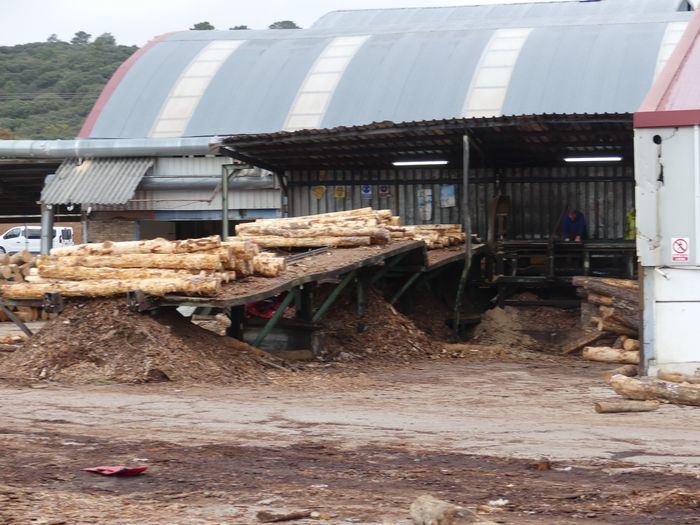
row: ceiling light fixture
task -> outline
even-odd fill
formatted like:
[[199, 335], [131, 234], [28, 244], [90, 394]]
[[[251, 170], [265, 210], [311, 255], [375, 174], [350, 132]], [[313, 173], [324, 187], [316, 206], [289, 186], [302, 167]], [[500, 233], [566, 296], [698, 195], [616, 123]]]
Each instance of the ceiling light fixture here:
[[567, 157], [563, 160], [568, 163], [579, 163], [602, 162], [619, 162], [623, 160], [623, 156], [602, 156], [598, 157]]
[[446, 165], [450, 162], [446, 160], [427, 160], [423, 161], [396, 161], [392, 164], [397, 167], [423, 166], [442, 166]]

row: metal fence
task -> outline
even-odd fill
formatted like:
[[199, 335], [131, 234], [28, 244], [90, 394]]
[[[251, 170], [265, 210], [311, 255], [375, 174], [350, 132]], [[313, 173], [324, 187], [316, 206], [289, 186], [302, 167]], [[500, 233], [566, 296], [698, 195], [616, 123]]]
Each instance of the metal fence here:
[[[485, 238], [488, 227], [489, 205], [500, 185], [503, 194], [510, 196], [509, 237], [515, 239], [547, 239], [555, 229], [567, 204], [573, 205], [586, 215], [590, 239], [620, 239], [624, 237], [627, 212], [634, 207], [634, 176], [632, 167], [566, 167], [507, 169], [474, 169], [470, 171], [470, 187], [469, 198], [473, 232]], [[295, 171], [287, 173], [289, 180], [289, 211], [291, 216], [309, 215], [371, 206], [378, 209], [392, 209], [395, 214], [401, 216], [406, 224], [461, 223], [461, 170], [445, 169], [402, 169], [392, 170]]]

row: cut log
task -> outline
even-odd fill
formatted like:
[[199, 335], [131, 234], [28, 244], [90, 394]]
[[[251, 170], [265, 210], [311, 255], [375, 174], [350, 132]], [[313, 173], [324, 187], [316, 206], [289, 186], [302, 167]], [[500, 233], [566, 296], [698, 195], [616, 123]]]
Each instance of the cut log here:
[[0, 353], [12, 353], [16, 351], [20, 348], [20, 345], [10, 344], [0, 344]]
[[29, 338], [25, 333], [21, 333], [19, 334], [6, 334], [0, 335], [0, 344], [21, 344]]
[[632, 337], [637, 337], [638, 333], [636, 329], [632, 328], [621, 323], [616, 322], [610, 319], [605, 319], [599, 318], [597, 324], [598, 330], [618, 335], [626, 335]]
[[260, 252], [258, 245], [251, 241], [235, 237], [229, 237], [226, 242], [221, 244], [230, 248], [234, 259], [251, 260]]
[[26, 263], [30, 263], [32, 261], [33, 257], [29, 251], [25, 250], [14, 254], [10, 256], [10, 264], [14, 264], [20, 266]]
[[659, 370], [657, 374], [658, 379], [669, 382], [683, 384], [700, 385], [700, 375], [690, 375], [679, 373], [662, 370]]
[[0, 266], [2, 266], [6, 265], [10, 263], [10, 257], [8, 254], [4, 253], [0, 253]]
[[661, 403], [655, 400], [642, 401], [638, 400], [617, 400], [603, 401], [595, 403], [595, 409], [597, 413], [618, 413], [641, 412], [647, 412], [656, 410], [660, 407]]
[[323, 225], [300, 229], [260, 225], [254, 224], [239, 233], [242, 238], [255, 238], [259, 236], [272, 236], [296, 238], [321, 237], [369, 237], [376, 243], [385, 243], [390, 241], [391, 237], [390, 232], [383, 228], [354, 228], [331, 225]]
[[640, 320], [639, 311], [637, 310], [630, 314], [627, 310], [619, 308], [604, 306], [599, 306], [599, 311], [600, 309], [602, 319], [609, 320], [617, 324], [621, 324], [638, 330], [640, 325]]
[[617, 394], [630, 399], [641, 400], [665, 400], [675, 404], [695, 406], [700, 406], [700, 387], [696, 386], [686, 386], [650, 378], [635, 379], [620, 375], [616, 375], [611, 380], [610, 384]]
[[290, 238], [271, 236], [260, 236], [251, 239], [254, 243], [263, 248], [301, 248], [336, 247], [346, 247], [369, 246], [372, 240], [368, 237], [320, 237], [298, 238]]
[[81, 266], [95, 268], [147, 268], [170, 269], [205, 270], [223, 271], [223, 267], [219, 255], [213, 254], [128, 254], [124, 255], [102, 256], [63, 256], [59, 257], [51, 256], [38, 257], [37, 264], [41, 271], [41, 267], [46, 265]]
[[623, 349], [627, 351], [640, 351], [641, 349], [641, 345], [639, 340], [630, 338], [630, 339], [625, 340], [623, 344]]
[[638, 281], [577, 276], [573, 278], [572, 282], [574, 286], [585, 288], [587, 291], [623, 300], [636, 305], [641, 304], [640, 290]]
[[633, 364], [639, 364], [640, 360], [640, 352], [629, 352], [608, 347], [586, 347], [583, 351], [583, 357], [588, 360], [592, 361], [610, 363]]
[[284, 258], [274, 256], [267, 254], [260, 254], [254, 258], [253, 263], [255, 275], [258, 275], [271, 278], [279, 276], [286, 268], [286, 262]]
[[[185, 270], [154, 269], [146, 268], [97, 268], [78, 266], [42, 265], [40, 267], [40, 277], [49, 280], [58, 280], [79, 281], [94, 280], [117, 279], [136, 279], [192, 277], [191, 271]], [[39, 281], [32, 281], [28, 278], [29, 282], [41, 282]]]
[[565, 346], [563, 352], [564, 355], [572, 354], [583, 349], [584, 347], [589, 346], [595, 343], [606, 336], [606, 334], [598, 331], [588, 332], [584, 334], [579, 338]]
[[171, 293], [182, 293], [194, 295], [214, 296], [220, 291], [220, 280], [208, 277], [187, 278], [119, 280], [73, 281], [63, 281], [47, 284], [24, 284], [4, 285], [0, 286], [0, 293], [3, 297], [11, 299], [41, 299], [45, 293], [60, 293], [67, 297], [108, 297], [122, 294], [134, 290], [139, 290], [149, 295], [162, 296]]
[[612, 347], [618, 349], [623, 349], [625, 341], [629, 339], [629, 336], [623, 335], [619, 336], [618, 336], [614, 343]]
[[603, 378], [606, 383], [609, 383], [612, 377], [616, 375], [623, 375], [629, 377], [634, 377], [638, 376], [639, 372], [639, 367], [636, 365], [624, 365], [607, 372], [604, 374]]
[[108, 241], [103, 243], [85, 244], [55, 249], [51, 250], [51, 255], [58, 256], [114, 255], [139, 254], [180, 254], [201, 252], [215, 249], [221, 246], [221, 240], [219, 236], [206, 237], [206, 238], [171, 241], [161, 238], [140, 241], [112, 242]]

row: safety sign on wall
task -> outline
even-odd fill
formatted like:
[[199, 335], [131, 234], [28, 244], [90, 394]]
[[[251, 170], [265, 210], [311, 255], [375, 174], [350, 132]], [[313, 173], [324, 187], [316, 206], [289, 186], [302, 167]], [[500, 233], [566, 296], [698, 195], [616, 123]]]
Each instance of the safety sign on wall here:
[[671, 253], [673, 262], [688, 262], [689, 260], [690, 243], [688, 238], [672, 238], [672, 251]]
[[361, 199], [371, 199], [372, 197], [372, 186], [370, 185], [361, 185]]

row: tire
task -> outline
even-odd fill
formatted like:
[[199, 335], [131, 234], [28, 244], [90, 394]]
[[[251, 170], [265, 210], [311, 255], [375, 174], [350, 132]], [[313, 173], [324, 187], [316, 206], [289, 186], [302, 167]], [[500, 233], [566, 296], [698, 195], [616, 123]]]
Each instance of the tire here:
[[0, 247], [0, 255], [3, 254], [7, 253], [6, 252], [6, 250], [2, 247]]

